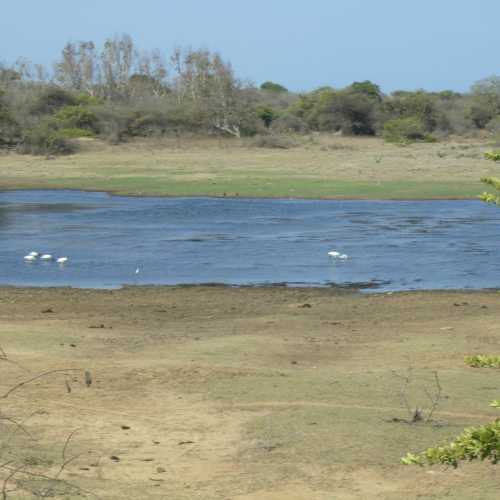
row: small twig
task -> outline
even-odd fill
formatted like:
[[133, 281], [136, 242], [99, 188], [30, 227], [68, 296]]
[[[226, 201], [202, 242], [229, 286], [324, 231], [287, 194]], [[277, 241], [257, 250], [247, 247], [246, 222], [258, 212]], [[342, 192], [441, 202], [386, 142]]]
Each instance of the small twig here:
[[437, 391], [433, 399], [430, 395], [427, 390], [427, 388], [425, 391], [432, 403], [432, 405], [427, 417], [425, 420], [426, 423], [429, 422], [438, 405], [440, 401], [442, 392], [442, 388], [437, 371], [434, 371], [434, 378], [437, 389]]
[[[65, 441], [61, 454], [62, 458], [62, 462], [60, 467], [57, 473], [53, 476], [52, 480], [57, 481], [65, 468], [65, 467], [78, 458], [83, 455], [83, 453], [69, 458], [66, 457], [66, 452], [71, 440], [75, 434], [80, 430], [75, 428], [68, 436]], [[44, 498], [50, 493], [51, 489], [50, 487], [45, 490], [45, 492], [40, 494], [41, 497]]]
[[412, 409], [410, 404], [406, 395], [409, 385], [411, 384], [413, 372], [413, 367], [410, 365], [407, 370], [407, 375], [399, 375], [397, 372], [393, 372], [394, 376], [403, 380], [403, 386], [400, 391], [400, 398], [402, 402], [406, 408], [409, 420], [413, 421], [415, 413]]
[[4, 479], [1, 494], [2, 492], [2, 500], [6, 500], [8, 499], [7, 488], [9, 482], [17, 473], [21, 472], [24, 466], [22, 465], [17, 468], [13, 469], [12, 469], [10, 474]]
[[38, 414], [38, 411], [33, 412], [33, 413], [26, 417], [20, 422], [18, 422], [14, 419], [0, 414], [0, 420], [4, 420], [15, 425], [15, 430], [10, 434], [8, 438], [5, 442], [10, 441], [17, 431], [20, 430], [26, 434], [30, 439], [35, 440], [31, 433], [28, 431], [24, 425], [26, 421], [30, 419], [34, 415]]
[[[56, 479], [55, 481], [60, 482], [58, 483], [64, 484], [73, 488], [78, 491], [92, 496], [98, 499], [102, 499], [97, 494], [89, 490], [87, 490], [69, 482], [69, 481], [62, 479]], [[29, 476], [43, 479], [48, 480], [53, 482], [54, 478], [44, 474], [27, 470], [18, 470], [18, 473]], [[6, 466], [4, 468], [8, 470], [14, 470], [10, 467]]]
[[4, 394], [0, 398], [1, 399], [5, 399], [11, 394], [15, 391], [23, 386], [28, 384], [36, 380], [47, 376], [56, 373], [65, 373], [73, 371], [83, 371], [80, 369], [59, 369], [55, 370], [51, 370], [37, 375], [36, 376], [21, 382], [17, 384], [12, 387]]

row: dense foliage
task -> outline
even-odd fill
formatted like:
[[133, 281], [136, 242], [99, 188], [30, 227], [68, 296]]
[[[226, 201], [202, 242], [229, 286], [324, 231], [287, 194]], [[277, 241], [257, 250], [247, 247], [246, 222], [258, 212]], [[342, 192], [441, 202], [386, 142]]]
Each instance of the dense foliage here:
[[468, 460], [469, 461], [477, 459], [485, 460], [489, 460], [493, 463], [497, 463], [500, 458], [500, 418], [485, 426], [466, 428], [457, 438], [447, 445], [428, 449], [420, 454], [413, 454], [409, 453], [402, 459], [402, 463], [406, 465], [414, 464], [419, 465], [430, 465], [441, 464], [450, 465], [457, 467], [460, 461]]
[[97, 136], [113, 142], [124, 141], [131, 137], [158, 136], [172, 134], [223, 134], [233, 136], [273, 135], [272, 143], [278, 143], [276, 136], [281, 134], [326, 131], [350, 135], [382, 135], [389, 141], [403, 144], [414, 141], [430, 141], [447, 134], [473, 134], [482, 128], [491, 133], [500, 132], [500, 77], [491, 77], [476, 83], [467, 95], [453, 92], [397, 91], [387, 95], [371, 81], [354, 82], [345, 88], [322, 87], [308, 92], [294, 93], [279, 83], [268, 81], [257, 87], [236, 77], [230, 63], [217, 54], [207, 50], [177, 49], [167, 56], [158, 50], [140, 51], [128, 35], [106, 39], [101, 49], [93, 41], [71, 42], [66, 44], [52, 71], [21, 59], [10, 67], [0, 65], [0, 147], [16, 147], [19, 151], [64, 153], [73, 150], [71, 138]]

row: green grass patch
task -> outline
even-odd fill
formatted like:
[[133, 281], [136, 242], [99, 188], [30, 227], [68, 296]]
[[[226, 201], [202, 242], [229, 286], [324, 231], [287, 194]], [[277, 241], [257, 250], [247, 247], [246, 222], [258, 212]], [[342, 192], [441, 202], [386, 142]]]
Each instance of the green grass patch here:
[[167, 176], [150, 177], [129, 175], [120, 177], [79, 177], [36, 179], [24, 179], [15, 185], [20, 188], [31, 188], [76, 189], [106, 191], [126, 195], [177, 196], [225, 196], [278, 198], [309, 198], [382, 199], [474, 199], [484, 189], [480, 182], [463, 182], [457, 183], [420, 181], [390, 181], [376, 182], [295, 178], [273, 176], [256, 178], [249, 176], [243, 179], [239, 176], [215, 181], [186, 181]]

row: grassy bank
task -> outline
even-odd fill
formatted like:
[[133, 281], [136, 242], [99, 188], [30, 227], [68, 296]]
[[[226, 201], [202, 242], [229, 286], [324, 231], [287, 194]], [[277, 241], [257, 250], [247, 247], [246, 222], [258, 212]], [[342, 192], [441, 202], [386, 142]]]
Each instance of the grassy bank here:
[[[487, 423], [499, 414], [487, 403], [498, 395], [497, 370], [469, 368], [464, 362], [464, 355], [500, 351], [500, 295], [492, 292], [425, 292], [367, 295], [324, 289], [189, 287], [156, 287], [101, 291], [61, 289], [0, 289], [0, 345], [15, 364], [1, 364], [0, 393], [39, 372], [64, 368], [90, 370], [94, 382], [87, 388], [77, 373], [66, 376], [57, 373], [22, 387], [0, 403], [1, 414], [20, 420], [38, 410], [25, 424], [26, 432], [17, 432], [1, 450], [27, 469], [44, 475], [58, 473], [64, 442], [71, 431], [78, 429], [65, 453], [76, 457], [60, 475], [65, 498], [83, 498], [67, 485], [74, 484], [103, 498], [238, 500], [423, 499], [496, 500], [500, 485], [496, 467], [486, 463], [465, 464], [458, 469], [405, 467], [398, 462], [402, 455], [451, 439], [466, 426]], [[434, 370], [438, 375], [443, 390], [431, 422], [409, 425], [403, 393], [411, 406], [429, 410], [430, 403], [425, 391], [435, 395]], [[28, 477], [30, 487], [39, 488], [41, 477]], [[1, 422], [5, 433], [13, 424]]]
[[271, 149], [254, 147], [250, 140], [212, 139], [169, 139], [109, 146], [94, 140], [83, 141], [79, 154], [65, 157], [48, 158], [19, 155], [13, 153], [0, 155], [0, 189], [62, 188], [107, 191], [121, 194], [175, 196], [212, 196], [389, 199], [425, 199], [474, 198], [484, 190], [479, 180], [482, 176], [497, 175], [498, 166], [482, 157], [488, 146], [481, 142], [451, 142], [432, 144], [415, 144], [403, 147], [384, 143], [380, 138], [346, 138], [318, 135], [301, 141], [298, 146], [288, 149]]

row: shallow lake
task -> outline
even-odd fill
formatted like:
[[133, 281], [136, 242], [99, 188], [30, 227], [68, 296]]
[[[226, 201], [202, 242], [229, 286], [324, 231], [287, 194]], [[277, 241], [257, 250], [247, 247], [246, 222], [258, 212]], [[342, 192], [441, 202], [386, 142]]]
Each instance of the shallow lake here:
[[[376, 291], [422, 289], [496, 288], [500, 286], [500, 209], [477, 201], [353, 201], [119, 197], [105, 194], [70, 191], [0, 191], [0, 284], [30, 286], [118, 287], [124, 284], [192, 284], [196, 283], [320, 285], [362, 283]], [[64, 266], [53, 262], [24, 262], [22, 257], [31, 251], [37, 251], [70, 258]], [[349, 259], [342, 261], [328, 257], [327, 252], [333, 250], [347, 254]]]

